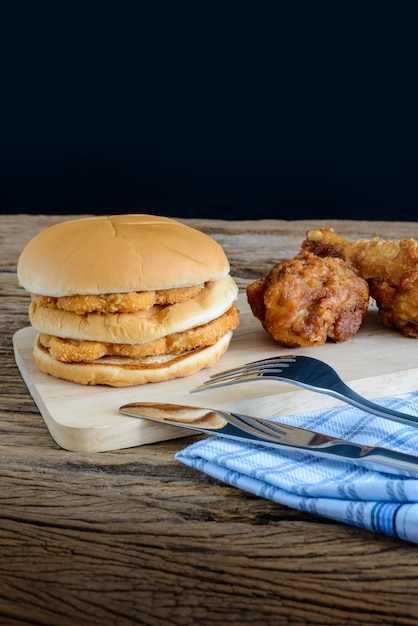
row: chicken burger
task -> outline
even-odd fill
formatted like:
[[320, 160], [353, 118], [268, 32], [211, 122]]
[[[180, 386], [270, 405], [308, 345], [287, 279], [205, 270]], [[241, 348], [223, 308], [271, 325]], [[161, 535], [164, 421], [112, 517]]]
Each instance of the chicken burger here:
[[103, 384], [118, 387], [161, 381], [189, 375], [215, 363], [228, 348], [233, 332], [240, 322], [235, 303], [238, 293], [237, 286], [229, 274], [229, 262], [221, 246], [209, 236], [175, 220], [158, 216], [135, 214], [76, 219], [51, 226], [34, 237], [23, 250], [18, 263], [18, 278], [21, 285], [32, 294], [28, 317], [37, 334], [34, 346], [34, 360], [40, 370], [55, 377], [87, 385]]

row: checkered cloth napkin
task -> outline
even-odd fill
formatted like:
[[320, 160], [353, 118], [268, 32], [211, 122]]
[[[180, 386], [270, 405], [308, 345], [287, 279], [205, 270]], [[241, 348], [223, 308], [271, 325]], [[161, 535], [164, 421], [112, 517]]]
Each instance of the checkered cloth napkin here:
[[[337, 461], [325, 459], [303, 452], [275, 449], [233, 441], [216, 437], [212, 437], [197, 442], [176, 454], [176, 459], [221, 481], [259, 496], [296, 509], [412, 542], [418, 543], [418, 478], [400, 477]], [[302, 414], [277, 418], [279, 421], [368, 445], [376, 445], [418, 455], [418, 427], [408, 426], [374, 416], [349, 405], [308, 414]], [[378, 403], [412, 415], [418, 415], [418, 392], [377, 400]]]

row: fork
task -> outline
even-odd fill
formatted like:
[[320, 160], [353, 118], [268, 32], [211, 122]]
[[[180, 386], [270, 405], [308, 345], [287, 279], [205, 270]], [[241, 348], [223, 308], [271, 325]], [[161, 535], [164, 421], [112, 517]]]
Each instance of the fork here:
[[348, 386], [331, 366], [315, 358], [299, 355], [287, 355], [251, 362], [239, 367], [227, 370], [213, 375], [206, 381], [191, 391], [193, 393], [212, 388], [262, 379], [285, 381], [308, 390], [328, 395], [336, 398], [372, 414], [401, 423], [418, 426], [418, 417], [402, 413], [392, 409], [381, 406], [368, 400], [357, 393]]

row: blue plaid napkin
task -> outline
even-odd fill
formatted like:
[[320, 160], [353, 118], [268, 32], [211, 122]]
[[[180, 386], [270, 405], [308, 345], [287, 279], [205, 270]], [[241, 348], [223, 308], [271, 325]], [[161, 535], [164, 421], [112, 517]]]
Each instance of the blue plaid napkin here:
[[[324, 459], [310, 453], [274, 449], [223, 439], [216, 436], [198, 442], [177, 453], [176, 459], [221, 481], [259, 496], [296, 509], [412, 542], [418, 543], [418, 478], [400, 477], [363, 468], [342, 462]], [[279, 421], [368, 445], [376, 445], [418, 455], [418, 427], [411, 427], [373, 416], [353, 407], [344, 406], [310, 413], [277, 418]], [[410, 393], [394, 398], [379, 399], [378, 403], [412, 415], [418, 415], [418, 393]]]

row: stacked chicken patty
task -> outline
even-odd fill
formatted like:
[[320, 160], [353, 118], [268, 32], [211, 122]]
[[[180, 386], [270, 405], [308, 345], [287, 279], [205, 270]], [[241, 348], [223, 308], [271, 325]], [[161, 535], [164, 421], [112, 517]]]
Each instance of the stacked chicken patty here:
[[31, 293], [29, 312], [30, 322], [38, 332], [34, 347], [34, 361], [42, 371], [56, 377], [83, 384], [104, 384], [118, 387], [166, 380], [189, 375], [216, 362], [229, 346], [233, 331], [240, 323], [235, 303], [238, 293], [237, 286], [229, 274], [229, 262], [221, 246], [205, 234], [170, 218], [148, 215], [118, 215], [107, 217], [92, 217], [60, 223], [43, 231], [28, 243], [19, 260], [18, 277], [21, 285]]

